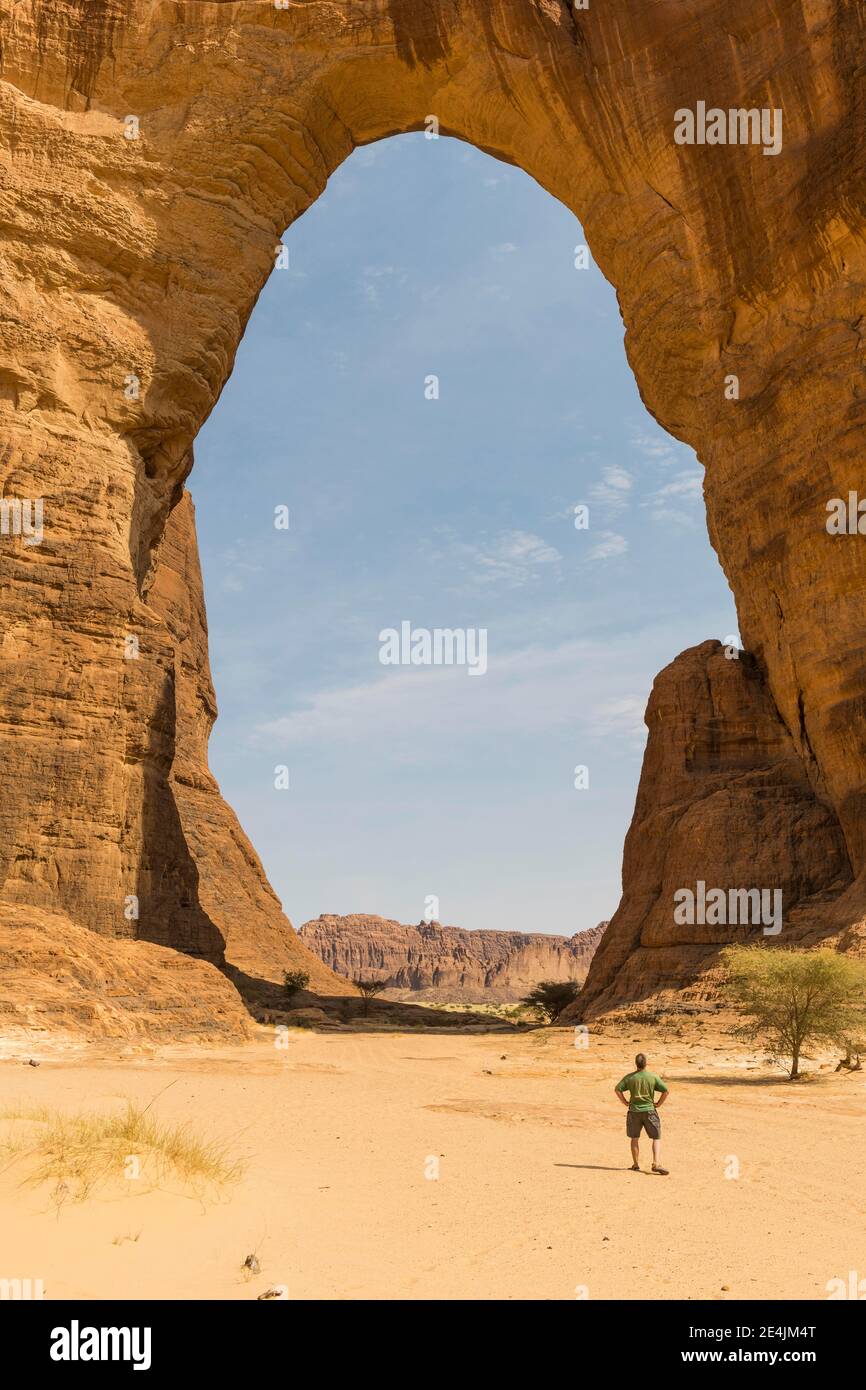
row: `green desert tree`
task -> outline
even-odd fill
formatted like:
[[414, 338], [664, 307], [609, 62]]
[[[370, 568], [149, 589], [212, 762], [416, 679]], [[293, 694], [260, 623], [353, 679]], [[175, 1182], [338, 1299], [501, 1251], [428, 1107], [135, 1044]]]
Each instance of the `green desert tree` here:
[[543, 981], [534, 987], [522, 1002], [547, 1017], [549, 1023], [554, 1023], [569, 1004], [575, 1000], [579, 992], [579, 985], [573, 981], [558, 982], [554, 981]]
[[365, 1017], [368, 1015], [370, 1002], [372, 998], [386, 988], [388, 981], [383, 980], [360, 978], [356, 978], [353, 982], [362, 994], [364, 1002], [363, 1013]]
[[309, 982], [309, 974], [302, 970], [284, 971], [283, 980], [284, 991], [289, 1000], [294, 998], [296, 994], [305, 990]]
[[863, 1005], [866, 1000], [866, 963], [828, 949], [812, 951], [770, 948], [759, 945], [735, 945], [720, 953], [726, 973], [725, 991], [744, 1017], [738, 1032], [743, 1037], [762, 1040], [773, 1058], [790, 1063], [790, 1079], [797, 1079], [804, 1047], [814, 1043], [843, 1043], [863, 1029]]

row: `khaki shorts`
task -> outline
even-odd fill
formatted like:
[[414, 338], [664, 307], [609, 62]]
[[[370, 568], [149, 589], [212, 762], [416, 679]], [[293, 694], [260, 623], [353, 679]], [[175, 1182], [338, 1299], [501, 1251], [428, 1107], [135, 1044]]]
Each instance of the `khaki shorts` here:
[[627, 1136], [631, 1139], [638, 1139], [644, 1129], [651, 1139], [660, 1139], [660, 1118], [656, 1110], [648, 1111], [628, 1111], [626, 1119]]

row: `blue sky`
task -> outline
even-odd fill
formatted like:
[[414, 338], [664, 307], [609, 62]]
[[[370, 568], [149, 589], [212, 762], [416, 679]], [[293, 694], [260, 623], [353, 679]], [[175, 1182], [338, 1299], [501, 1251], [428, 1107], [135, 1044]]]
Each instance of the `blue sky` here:
[[[438, 896], [441, 920], [458, 926], [572, 933], [611, 915], [619, 899], [622, 844], [631, 817], [645, 735], [642, 717], [653, 676], [684, 647], [737, 632], [733, 601], [705, 533], [700, 469], [693, 452], [664, 433], [643, 408], [626, 362], [615, 294], [596, 268], [574, 268], [582, 231], [574, 217], [527, 176], [457, 141], [412, 133], [359, 150], [335, 173], [322, 197], [284, 236], [290, 265], [274, 271], [251, 318], [232, 377], [198, 440], [190, 489], [196, 502], [219, 717], [211, 743], [211, 764], [295, 925], [324, 912], [371, 912], [409, 922], [421, 920], [428, 895]], [[487, 628], [488, 673], [473, 679], [463, 667], [381, 665], [379, 632], [407, 620], [419, 628]], [[574, 507], [589, 505], [589, 529], [574, 529]], [[289, 530], [274, 527], [274, 508], [289, 507]], [[573, 787], [577, 764], [589, 768], [589, 789]], [[439, 399], [425, 399], [425, 377], [439, 377]], [[289, 789], [274, 787], [277, 765], [289, 767]]]

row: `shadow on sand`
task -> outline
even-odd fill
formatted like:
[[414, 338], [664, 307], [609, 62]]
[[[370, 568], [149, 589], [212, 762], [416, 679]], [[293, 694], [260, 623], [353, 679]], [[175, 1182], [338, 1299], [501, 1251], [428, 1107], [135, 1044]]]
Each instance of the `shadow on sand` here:
[[762, 1087], [789, 1086], [796, 1090], [799, 1083], [806, 1081], [810, 1078], [808, 1074], [800, 1077], [793, 1081], [788, 1076], [783, 1074], [770, 1076], [734, 1075], [730, 1074], [722, 1075], [714, 1075], [701, 1072], [693, 1076], [687, 1075], [682, 1077], [683, 1083], [692, 1080], [699, 1081], [701, 1085], [725, 1087], [739, 1086], [746, 1087]]
[[585, 1164], [563, 1163], [557, 1163], [552, 1166], [567, 1168], [594, 1171], [627, 1172], [631, 1171], [628, 1164], [624, 1164], [619, 1166], [613, 1165], [599, 1165]]
[[[302, 990], [288, 999], [283, 987], [275, 982], [253, 976], [231, 965], [225, 965], [224, 972], [238, 991], [251, 1017], [258, 1023], [286, 1023], [309, 1028], [317, 1032], [344, 1030], [355, 1032], [463, 1033], [467, 1034], [495, 1032], [505, 1034], [531, 1031], [538, 1025], [518, 1023], [473, 1011], [449, 1011], [409, 1003], [378, 998], [367, 1000], [355, 995], [325, 996]], [[297, 1015], [308, 1010], [312, 1013], [306, 1018]], [[321, 1011], [318, 1018], [312, 1011]]]

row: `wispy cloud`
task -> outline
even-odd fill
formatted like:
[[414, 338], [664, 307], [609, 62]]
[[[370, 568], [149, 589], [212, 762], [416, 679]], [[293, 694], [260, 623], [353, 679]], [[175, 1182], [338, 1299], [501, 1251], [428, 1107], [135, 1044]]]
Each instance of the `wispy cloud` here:
[[633, 449], [645, 459], [661, 466], [671, 466], [685, 447], [667, 434], [659, 427], [654, 429], [642, 425], [631, 430], [631, 440]]
[[604, 561], [625, 554], [629, 547], [628, 540], [622, 535], [612, 532], [601, 532], [599, 539], [590, 551], [587, 558], [591, 561]]
[[675, 479], [658, 489], [651, 500], [673, 498], [698, 501], [702, 500], [703, 476], [699, 469], [693, 469], [679, 473]]
[[603, 507], [610, 512], [618, 513], [624, 510], [629, 503], [634, 481], [632, 476], [625, 468], [618, 464], [610, 464], [603, 469], [601, 479], [591, 486], [589, 495], [592, 502]]
[[648, 510], [652, 520], [687, 527], [691, 529], [703, 524], [702, 510], [703, 492], [703, 473], [697, 466], [680, 472], [671, 480], [655, 490], [640, 505]]
[[481, 536], [476, 542], [470, 543], [449, 536], [446, 548], [437, 552], [437, 559], [447, 558], [456, 563], [472, 583], [478, 585], [501, 585], [513, 588], [518, 588], [537, 580], [545, 573], [553, 573], [563, 560], [560, 552], [537, 534], [515, 529], [500, 532], [493, 537]]
[[[610, 740], [617, 745], [641, 743], [645, 735], [642, 717], [647, 696], [641, 658], [625, 642], [575, 641], [548, 647], [534, 645], [507, 652], [497, 652], [495, 630], [488, 635], [488, 671], [481, 679], [469, 679], [464, 667], [384, 667], [381, 678], [315, 693], [303, 706], [255, 728], [254, 742], [278, 747], [326, 745], [348, 741], [373, 748], [404, 761], [427, 761], [444, 740], [450, 752], [464, 740], [485, 737], [526, 737], [572, 729], [578, 738]], [[371, 642], [379, 639], [371, 630]]]
[[643, 741], [645, 735], [644, 712], [647, 699], [633, 695], [620, 698], [601, 708], [596, 707], [589, 720], [591, 732], [597, 737], [605, 739], [625, 739], [632, 742]]

